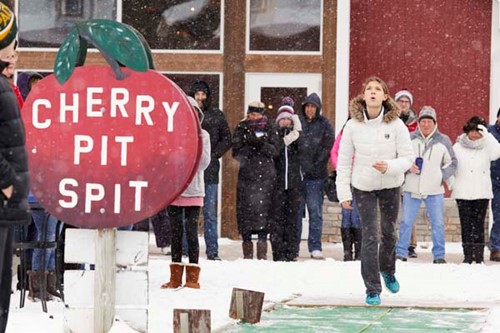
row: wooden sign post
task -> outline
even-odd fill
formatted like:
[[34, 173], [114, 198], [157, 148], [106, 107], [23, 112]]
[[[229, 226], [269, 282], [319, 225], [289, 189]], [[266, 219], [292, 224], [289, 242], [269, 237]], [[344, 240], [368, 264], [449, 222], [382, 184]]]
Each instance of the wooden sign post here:
[[116, 263], [116, 229], [111, 228], [97, 230], [95, 257], [95, 261], [94, 296], [94, 332], [108, 332], [111, 328], [115, 315], [115, 285]]
[[[201, 129], [198, 117], [181, 89], [160, 73], [155, 72], [149, 47], [135, 29], [119, 22], [98, 19], [76, 24], [60, 47], [54, 66], [54, 75], [49, 75], [35, 85], [24, 104], [22, 113], [26, 131], [26, 146], [29, 153], [32, 192], [47, 211], [66, 223], [82, 228], [98, 229], [95, 252], [94, 333], [107, 332], [114, 317], [115, 307], [116, 241], [114, 228], [132, 224], [157, 213], [181, 194], [195, 175], [201, 154]], [[109, 66], [83, 66], [89, 43], [93, 44], [103, 55]]]

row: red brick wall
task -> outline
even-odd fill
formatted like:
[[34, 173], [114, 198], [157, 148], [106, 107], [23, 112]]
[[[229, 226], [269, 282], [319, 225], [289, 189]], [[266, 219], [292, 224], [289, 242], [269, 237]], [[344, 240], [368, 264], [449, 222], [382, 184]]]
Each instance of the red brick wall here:
[[490, 53], [491, 21], [492, 0], [397, 0], [351, 0], [350, 90], [350, 97], [354, 96], [360, 91], [362, 82], [370, 75], [378, 75], [388, 83], [392, 95], [404, 86], [413, 92], [415, 100], [414, 110], [419, 111], [422, 106], [431, 105], [437, 110], [439, 127], [442, 132], [449, 135], [453, 143], [462, 130], [462, 125], [473, 115], [482, 115], [488, 122], [489, 108]]

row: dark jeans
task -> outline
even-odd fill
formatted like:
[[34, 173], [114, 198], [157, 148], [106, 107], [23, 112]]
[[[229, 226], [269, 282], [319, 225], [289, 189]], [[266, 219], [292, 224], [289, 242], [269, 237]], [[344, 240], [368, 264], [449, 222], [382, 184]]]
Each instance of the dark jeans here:
[[13, 243], [13, 229], [10, 227], [0, 227], [0, 270], [1, 274], [0, 287], [0, 333], [2, 333], [6, 331], [7, 322], [8, 318], [11, 294], [12, 272]]
[[492, 251], [500, 251], [500, 187], [493, 186], [493, 197], [491, 206], [492, 210], [493, 218], [493, 223], [490, 236], [490, 245]]
[[456, 199], [457, 203], [461, 227], [462, 243], [465, 259], [469, 261], [473, 260], [477, 262], [482, 262], [484, 254], [484, 224], [489, 201], [488, 199], [468, 200], [464, 200]]
[[[353, 195], [356, 202], [361, 221], [362, 237], [361, 260], [361, 272], [366, 288], [366, 294], [375, 293], [381, 294], [382, 289], [380, 272], [386, 272], [390, 274], [395, 274], [395, 249], [397, 237], [396, 232], [396, 224], [399, 210], [400, 198], [400, 187], [395, 188], [379, 190], [368, 192], [363, 191], [353, 188]], [[379, 225], [377, 217], [377, 205], [380, 211], [380, 242], [379, 239]]]
[[218, 241], [217, 210], [216, 206], [218, 193], [218, 184], [205, 184], [205, 193], [203, 210], [204, 230], [204, 237], [206, 245], [206, 255], [209, 257], [213, 257], [218, 255]]
[[299, 208], [297, 224], [298, 231], [297, 229], [298, 234], [297, 245], [300, 245], [300, 242], [302, 234], [302, 218], [304, 214], [305, 207], [307, 206], [309, 217], [309, 224], [308, 247], [309, 252], [311, 253], [316, 250], [322, 251], [322, 243], [321, 243], [323, 224], [323, 217], [322, 212], [324, 197], [324, 179], [317, 180], [304, 180], [304, 199]]
[[171, 250], [172, 256], [172, 262], [182, 262], [182, 240], [184, 232], [185, 231], [188, 244], [188, 250], [189, 262], [197, 264], [199, 257], [198, 226], [199, 215], [201, 207], [195, 206], [184, 207], [178, 206], [168, 206], [167, 211], [171, 222], [172, 240]]
[[[51, 242], [55, 241], [56, 237], [56, 232], [61, 232], [56, 230], [57, 222], [57, 218], [45, 211], [46, 210], [41, 210], [32, 210], [32, 220], [36, 227], [37, 233], [36, 237], [37, 241], [41, 241], [43, 238], [42, 231], [43, 223], [47, 217], [46, 234], [46, 241]], [[56, 266], [55, 263], [55, 248], [43, 249], [36, 248], [33, 250], [32, 261], [32, 267], [31, 265], [33, 271], [55, 271]], [[43, 253], [45, 250], [45, 261], [43, 264], [42, 259]]]

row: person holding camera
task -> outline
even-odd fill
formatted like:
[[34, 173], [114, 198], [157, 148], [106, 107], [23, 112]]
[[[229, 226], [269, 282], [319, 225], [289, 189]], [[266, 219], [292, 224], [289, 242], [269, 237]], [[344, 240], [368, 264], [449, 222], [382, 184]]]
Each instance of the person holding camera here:
[[253, 259], [253, 249], [252, 234], [258, 234], [257, 251], [257, 259], [267, 260], [267, 238], [272, 212], [273, 194], [275, 190], [276, 178], [276, 171], [274, 160], [278, 155], [281, 149], [282, 142], [273, 123], [264, 114], [266, 105], [259, 101], [254, 101], [249, 104], [245, 118], [237, 125], [232, 138], [232, 156], [240, 163], [239, 168], [237, 186], [237, 220], [238, 228], [243, 240], [242, 246], [244, 259]]
[[490, 176], [490, 170], [491, 162], [500, 158], [500, 144], [488, 130], [486, 121], [478, 116], [473, 116], [467, 122], [463, 128], [464, 133], [459, 136], [453, 148], [458, 161], [458, 165], [452, 189], [452, 198], [456, 199], [461, 227], [462, 243], [464, 258], [464, 263], [482, 263], [484, 259], [484, 247], [485, 243], [484, 226], [489, 200], [493, 198], [492, 184]]
[[399, 241], [396, 247], [396, 255], [399, 260], [406, 261], [409, 254], [408, 250], [413, 226], [423, 200], [425, 204], [431, 225], [433, 246], [432, 252], [435, 264], [446, 263], [445, 258], [444, 206], [444, 183], [456, 172], [457, 162], [451, 141], [448, 136], [443, 134], [438, 131], [436, 111], [431, 106], [424, 106], [419, 113], [417, 130], [411, 134], [412, 145], [417, 158], [406, 175], [403, 190], [403, 217], [400, 224], [399, 235]]
[[302, 129], [300, 119], [294, 112], [294, 102], [291, 97], [287, 96], [282, 99], [281, 105], [277, 112], [276, 123], [278, 127], [278, 135], [283, 141], [279, 154], [275, 159], [275, 164], [277, 175], [277, 179], [273, 203], [273, 224], [270, 234], [273, 258], [274, 261], [296, 261], [297, 225], [296, 221], [297, 217], [297, 212], [302, 201], [303, 183], [300, 171], [299, 141], [300, 141]]

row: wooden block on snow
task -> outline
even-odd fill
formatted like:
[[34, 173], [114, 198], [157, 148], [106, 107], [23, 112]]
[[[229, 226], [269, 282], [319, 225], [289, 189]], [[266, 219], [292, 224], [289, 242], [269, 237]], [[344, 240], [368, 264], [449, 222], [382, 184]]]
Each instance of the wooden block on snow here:
[[173, 317], [174, 333], [211, 333], [211, 314], [210, 310], [190, 309], [173, 309]]
[[261, 315], [263, 306], [264, 297], [264, 293], [260, 292], [236, 288], [233, 288], [231, 301], [229, 313], [229, 317], [235, 319], [239, 319], [245, 322], [253, 324], [260, 322]]

